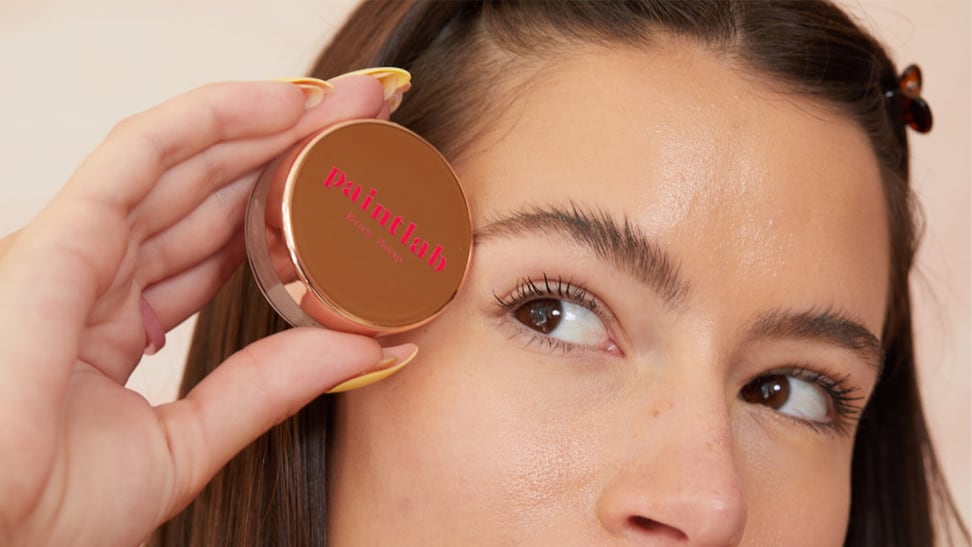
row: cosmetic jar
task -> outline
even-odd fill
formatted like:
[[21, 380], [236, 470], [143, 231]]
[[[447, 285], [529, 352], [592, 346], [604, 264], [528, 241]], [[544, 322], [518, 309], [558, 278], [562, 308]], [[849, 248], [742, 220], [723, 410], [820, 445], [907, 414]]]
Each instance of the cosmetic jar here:
[[381, 120], [367, 119], [340, 123], [306, 138], [273, 161], [260, 176], [249, 200], [245, 223], [245, 236], [249, 263], [259, 287], [276, 312], [293, 326], [314, 326], [369, 335], [389, 334], [416, 328], [436, 317], [454, 297], [465, 277], [471, 255], [472, 229], [469, 208], [458, 179], [445, 158], [429, 143], [403, 126]]

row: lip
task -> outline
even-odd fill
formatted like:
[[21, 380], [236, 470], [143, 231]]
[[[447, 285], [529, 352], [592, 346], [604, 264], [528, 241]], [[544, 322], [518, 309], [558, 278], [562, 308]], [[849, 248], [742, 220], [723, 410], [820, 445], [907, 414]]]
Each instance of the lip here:
[[455, 173], [441, 154], [417, 135], [395, 123], [369, 119], [349, 121], [332, 126], [295, 145], [270, 164], [253, 189], [246, 216], [246, 241], [250, 265], [261, 291], [277, 312], [293, 326], [314, 326], [364, 334], [391, 334], [422, 326], [443, 311], [465, 279], [471, 258], [472, 226], [468, 204]]

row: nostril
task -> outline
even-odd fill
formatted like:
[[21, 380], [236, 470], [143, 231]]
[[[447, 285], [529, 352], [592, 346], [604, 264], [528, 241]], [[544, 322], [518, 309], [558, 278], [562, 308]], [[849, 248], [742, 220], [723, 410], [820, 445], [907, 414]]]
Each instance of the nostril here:
[[678, 529], [663, 523], [641, 516], [635, 515], [628, 518], [630, 526], [637, 529], [645, 532], [649, 532], [656, 537], [668, 537], [671, 539], [679, 541], [687, 541], [688, 537], [685, 533]]

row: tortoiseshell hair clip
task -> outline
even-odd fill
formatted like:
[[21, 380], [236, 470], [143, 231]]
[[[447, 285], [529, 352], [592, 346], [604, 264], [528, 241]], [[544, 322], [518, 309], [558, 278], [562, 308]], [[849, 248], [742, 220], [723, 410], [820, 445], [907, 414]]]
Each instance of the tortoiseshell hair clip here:
[[885, 94], [891, 114], [895, 122], [902, 125], [907, 125], [919, 133], [928, 133], [931, 129], [933, 120], [931, 110], [927, 102], [920, 96], [922, 81], [920, 68], [916, 65], [910, 65], [903, 72], [899, 79], [898, 89], [886, 90]]

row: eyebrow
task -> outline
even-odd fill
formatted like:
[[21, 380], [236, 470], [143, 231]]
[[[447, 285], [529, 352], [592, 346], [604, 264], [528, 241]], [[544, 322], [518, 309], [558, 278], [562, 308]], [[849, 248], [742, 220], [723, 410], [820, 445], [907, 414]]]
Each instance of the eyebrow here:
[[670, 305], [682, 300], [688, 292], [690, 286], [679, 277], [678, 268], [671, 256], [662, 249], [625, 217], [619, 221], [605, 211], [596, 209], [582, 209], [572, 202], [569, 207], [530, 207], [489, 222], [477, 229], [474, 235], [474, 245], [495, 237], [534, 234], [564, 236], [587, 248], [597, 256], [612, 263], [615, 267], [630, 274], [635, 278], [653, 289]]
[[841, 313], [831, 310], [814, 310], [803, 312], [795, 312], [776, 310], [759, 316], [752, 324], [749, 335], [753, 339], [778, 338], [788, 338], [820, 341], [855, 352], [880, 373], [884, 356], [880, 339], [860, 323]]

